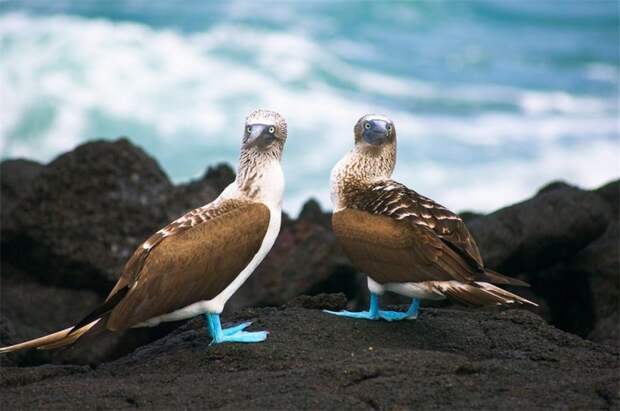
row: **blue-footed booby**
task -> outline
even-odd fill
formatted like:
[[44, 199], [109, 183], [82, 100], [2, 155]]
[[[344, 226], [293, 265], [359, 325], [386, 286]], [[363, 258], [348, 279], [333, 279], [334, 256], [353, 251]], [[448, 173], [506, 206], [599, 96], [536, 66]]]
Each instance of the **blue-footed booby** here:
[[[359, 312], [340, 311], [327, 313], [354, 318], [396, 320], [417, 318], [420, 299], [450, 299], [469, 305], [483, 305], [536, 304], [493, 284], [528, 286], [522, 281], [505, 276], [486, 268], [474, 239], [460, 217], [434, 201], [391, 179], [396, 164], [396, 130], [392, 121], [385, 116], [371, 114], [361, 117], [354, 127], [355, 145], [333, 168], [331, 176], [331, 197], [333, 205], [332, 227], [345, 253], [356, 267], [366, 274], [370, 294], [370, 310]], [[413, 299], [407, 312], [384, 311], [379, 309], [378, 297], [388, 290]]]
[[4, 353], [29, 348], [49, 349], [72, 344], [84, 335], [105, 331], [117, 331], [133, 327], [154, 326], [162, 322], [180, 320], [204, 314], [213, 343], [232, 342], [258, 342], [266, 339], [267, 331], [247, 332], [248, 322], [226, 329], [221, 328], [220, 315], [227, 301], [247, 279], [271, 249], [280, 229], [284, 179], [280, 162], [287, 135], [287, 123], [278, 113], [266, 110], [257, 110], [248, 115], [245, 122], [237, 177], [213, 202], [188, 212], [154, 234], [138, 247], [126, 264], [118, 281], [103, 304], [97, 308], [74, 326], [49, 335], [0, 349]]

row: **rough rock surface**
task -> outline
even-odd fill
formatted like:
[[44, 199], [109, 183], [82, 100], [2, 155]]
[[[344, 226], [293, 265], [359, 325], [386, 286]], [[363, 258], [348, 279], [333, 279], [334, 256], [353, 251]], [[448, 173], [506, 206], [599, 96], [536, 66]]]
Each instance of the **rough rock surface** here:
[[265, 260], [231, 300], [229, 310], [233, 311], [241, 307], [252, 305], [280, 305], [303, 293], [335, 292], [345, 290], [359, 290], [356, 273], [352, 270], [345, 273], [337, 273], [339, 268], [350, 264], [339, 250], [335, 237], [332, 231], [318, 224], [302, 220], [294, 222], [285, 217], [280, 233], [272, 250]]
[[[101, 302], [101, 297], [89, 290], [76, 290], [41, 284], [32, 277], [3, 262], [1, 266], [2, 282], [0, 289], [0, 341], [3, 346], [34, 338], [63, 329], [74, 324]], [[179, 325], [169, 324], [162, 328], [130, 330], [124, 333], [106, 335], [105, 338], [93, 338], [89, 344], [84, 344], [70, 350], [27, 350], [0, 356], [0, 365], [18, 365], [22, 366], [49, 363], [94, 364], [125, 355], [137, 348], [164, 335]]]
[[[24, 160], [8, 160], [0, 163], [0, 237], [2, 248], [1, 262], [0, 341], [3, 345], [65, 327], [88, 312], [106, 295], [129, 254], [154, 231], [188, 210], [210, 201], [234, 179], [234, 172], [226, 164], [209, 169], [201, 179], [174, 186], [156, 162], [140, 149], [122, 139], [114, 142], [99, 141], [82, 145], [45, 166]], [[485, 216], [473, 213], [463, 213], [490, 267], [527, 280], [533, 285], [530, 290], [518, 289], [518, 293], [541, 303], [540, 313], [555, 326], [602, 343], [618, 346], [618, 308], [620, 269], [618, 215], [620, 204], [620, 181], [614, 181], [596, 190], [586, 191], [560, 182], [547, 185], [535, 197]], [[297, 220], [284, 216], [281, 232], [272, 251], [256, 272], [228, 303], [227, 314], [248, 306], [278, 306], [301, 294], [344, 291], [350, 307], [366, 307], [368, 294], [365, 277], [356, 271], [342, 253], [331, 230], [331, 216], [313, 200], [306, 202]], [[119, 336], [96, 347], [57, 353], [29, 352], [3, 360], [3, 364], [78, 363], [97, 363], [111, 360], [163, 335], [179, 324], [173, 324], [129, 336]], [[405, 301], [390, 294], [382, 298], [382, 304]]]
[[509, 409], [513, 410], [584, 409], [618, 409], [618, 352], [609, 347], [595, 344], [551, 327], [534, 314], [520, 310], [497, 311], [475, 310], [423, 309], [419, 320], [392, 323], [345, 319], [328, 315], [317, 309], [302, 308], [303, 304], [317, 308], [324, 305], [330, 308], [345, 303], [342, 296], [321, 296], [316, 302], [306, 298], [286, 308], [245, 309], [233, 321], [255, 319], [251, 329], [266, 329], [271, 331], [267, 342], [258, 344], [227, 344], [209, 346], [210, 339], [201, 321], [197, 319], [130, 355], [92, 370], [86, 367], [66, 366], [47, 366], [31, 368], [4, 367], [0, 372], [0, 392], [5, 409], [120, 409], [141, 407], [159, 409], [363, 409]]
[[[98, 141], [85, 144], [61, 156], [45, 166], [23, 160], [8, 160], [0, 164], [2, 208], [1, 232], [2, 254], [2, 300], [0, 306], [4, 322], [11, 331], [0, 334], [2, 345], [16, 342], [69, 326], [97, 306], [109, 291], [127, 258], [140, 243], [156, 230], [191, 209], [212, 201], [234, 178], [234, 173], [228, 165], [220, 165], [208, 169], [202, 178], [176, 186], [172, 185], [157, 163], [140, 149], [123, 138], [114, 142]], [[295, 221], [284, 216], [282, 229], [274, 250], [255, 274], [229, 302], [227, 312], [252, 305], [279, 305], [304, 292], [362, 290], [357, 284], [349, 284], [357, 278], [355, 272], [345, 269], [345, 275], [331, 275], [349, 264], [337, 249], [334, 236], [329, 229], [311, 221]], [[94, 363], [115, 358], [165, 333], [172, 325], [161, 330], [131, 331], [132, 336], [115, 338], [91, 350], [55, 353], [31, 351], [12, 356], [13, 363], [23, 365], [49, 362]], [[43, 313], [35, 303], [42, 304], [49, 298], [50, 302]], [[316, 210], [325, 221], [325, 217], [316, 203]]]
[[[17, 199], [18, 208], [12, 207], [10, 221], [2, 226], [3, 258], [13, 260], [17, 265], [38, 268], [42, 282], [66, 287], [87, 288], [103, 294], [114, 284], [126, 261], [137, 246], [155, 231], [189, 210], [212, 201], [219, 193], [224, 185], [235, 177], [228, 165], [209, 169], [204, 178], [174, 187], [155, 160], [124, 138], [114, 142], [98, 141], [85, 144], [59, 157], [43, 168], [27, 182], [28, 190]], [[2, 174], [3, 187], [13, 180], [13, 172]], [[2, 190], [3, 198], [12, 199], [18, 197], [9, 190]]]
[[487, 216], [473, 220], [469, 225], [471, 231], [477, 240], [487, 265], [496, 268], [502, 272], [520, 272], [543, 268], [570, 257], [604, 233], [607, 226], [609, 210], [606, 201], [597, 194], [564, 184], [560, 184], [542, 190], [537, 196], [516, 205], [504, 208]]
[[3, 252], [20, 263], [21, 257], [26, 257], [31, 265], [39, 263], [43, 281], [51, 284], [98, 289], [108, 286], [114, 282], [120, 269], [139, 241], [150, 234], [165, 218], [166, 192], [173, 188], [167, 177], [152, 158], [126, 140], [122, 139], [112, 143], [99, 141], [85, 144], [59, 157], [48, 165], [32, 180], [29, 192], [19, 202], [19, 206], [12, 214], [15, 224], [3, 230]]
[[554, 325], [585, 337], [589, 335], [597, 341], [618, 344], [618, 323], [613, 320], [618, 318], [618, 306], [620, 274], [619, 236], [618, 232], [620, 187], [620, 180], [616, 180], [596, 190], [588, 191], [560, 182], [547, 185], [533, 198], [470, 221], [468, 225], [478, 243], [486, 265], [503, 273], [524, 279], [532, 285], [532, 292], [549, 307], [549, 318]]
[[26, 195], [31, 181], [40, 173], [44, 166], [34, 161], [22, 159], [17, 159], [13, 160], [7, 160], [0, 163], [0, 176], [3, 176], [0, 180], [0, 220], [4, 226], [7, 224], [10, 213], [14, 208], [22, 197]]

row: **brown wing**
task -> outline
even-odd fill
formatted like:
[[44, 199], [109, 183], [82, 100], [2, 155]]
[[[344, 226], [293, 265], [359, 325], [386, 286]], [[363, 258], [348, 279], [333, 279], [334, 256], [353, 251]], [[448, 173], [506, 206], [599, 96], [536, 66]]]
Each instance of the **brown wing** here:
[[221, 205], [219, 211], [211, 211], [211, 215], [192, 225], [172, 224], [173, 230], [162, 229], [152, 243], [150, 238], [145, 244], [149, 247], [146, 254], [138, 250], [128, 263], [121, 279], [115, 290], [130, 286], [128, 293], [111, 312], [107, 325], [110, 330], [126, 328], [154, 317], [174, 311], [196, 302], [213, 298], [223, 290], [248, 264], [261, 246], [269, 224], [270, 215], [267, 207], [258, 203], [236, 203], [225, 205]]
[[393, 180], [385, 180], [371, 185], [355, 192], [348, 202], [351, 208], [359, 209], [370, 213], [389, 217], [400, 220], [406, 220], [415, 225], [429, 229], [438, 237], [458, 253], [467, 259], [471, 259], [474, 264], [482, 268], [484, 264], [475, 240], [460, 217], [449, 210], [445, 207]]
[[[360, 267], [369, 273], [373, 272], [373, 278], [387, 280], [386, 275], [393, 277], [398, 272], [399, 281], [421, 281], [437, 279], [467, 281], [481, 280], [494, 283], [527, 286], [525, 282], [505, 276], [485, 268], [476, 243], [465, 224], [457, 215], [430, 199], [421, 195], [401, 184], [391, 180], [385, 180], [348, 191], [345, 200], [348, 209], [358, 210], [367, 214], [364, 218], [374, 229], [380, 225], [393, 228], [390, 235], [408, 239], [410, 250], [402, 249], [395, 251], [382, 250], [379, 255], [375, 255], [375, 259], [388, 258], [383, 256], [395, 254], [388, 259], [400, 267], [392, 266], [383, 261], [383, 274], [378, 266]], [[347, 247], [350, 253], [355, 253], [355, 245], [351, 244]], [[343, 220], [343, 224], [352, 225], [356, 222]], [[393, 248], [386, 237], [386, 248]], [[364, 256], [360, 255], [352, 258], [363, 260]], [[369, 230], [366, 234], [372, 237], [373, 232]], [[374, 253], [370, 248], [365, 255]], [[380, 244], [375, 244], [373, 239], [373, 245], [380, 249]], [[363, 218], [360, 214], [356, 218]], [[389, 273], [388, 268], [394, 271]]]
[[109, 300], [125, 287], [132, 287], [134, 283], [142, 271], [144, 264], [149, 256], [150, 252], [158, 246], [160, 242], [169, 237], [177, 235], [200, 224], [218, 217], [244, 205], [250, 204], [246, 201], [236, 200], [226, 200], [220, 203], [211, 203], [188, 212], [158, 231], [147, 239], [143, 244], [137, 248], [126, 264], [123, 271], [117, 283], [106, 300]]
[[374, 215], [368, 212], [354, 209], [346, 209], [335, 213], [332, 218], [333, 229], [346, 254], [357, 267], [379, 283], [398, 282], [447, 281], [454, 280], [472, 283], [480, 274], [429, 229], [406, 221], [378, 215]]

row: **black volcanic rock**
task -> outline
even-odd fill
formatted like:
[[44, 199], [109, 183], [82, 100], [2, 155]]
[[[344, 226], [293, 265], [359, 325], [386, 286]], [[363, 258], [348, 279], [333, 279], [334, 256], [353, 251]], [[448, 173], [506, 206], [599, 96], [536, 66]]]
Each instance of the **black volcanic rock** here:
[[14, 160], [5, 160], [0, 163], [0, 222], [3, 226], [7, 226], [10, 222], [8, 217], [21, 198], [27, 194], [32, 181], [44, 168], [44, 166], [34, 161], [22, 159], [16, 159]]
[[316, 199], [310, 199], [303, 204], [302, 208], [298, 217], [298, 221], [305, 221], [317, 224], [322, 226], [327, 229], [331, 230], [331, 222], [332, 212], [324, 212]]
[[16, 224], [3, 232], [3, 252], [20, 263], [21, 258], [26, 256], [28, 266], [40, 265], [41, 281], [65, 286], [84, 287], [100, 290], [114, 283], [124, 263], [135, 247], [164, 222], [166, 194], [173, 188], [167, 177], [154, 160], [124, 138], [113, 143], [100, 141], [85, 144], [59, 157], [44, 168], [32, 182], [31, 189], [19, 203], [19, 207], [11, 214]]
[[618, 222], [614, 222], [600, 238], [593, 242], [575, 256], [567, 265], [580, 272], [589, 279], [589, 288], [592, 296], [593, 316], [593, 324], [586, 329], [592, 332], [588, 335], [592, 340], [617, 346], [619, 340], [620, 316], [619, 312], [620, 296], [620, 230]]
[[608, 183], [599, 188], [594, 191], [605, 200], [608, 204], [612, 212], [612, 215], [618, 216], [620, 212], [620, 179]]
[[281, 231], [270, 253], [249, 279], [230, 300], [228, 310], [233, 311], [246, 306], [263, 305], [281, 305], [301, 294], [314, 294], [326, 292], [345, 292], [350, 298], [360, 291], [356, 272], [343, 268], [350, 265], [340, 251], [333, 232], [322, 225], [302, 219], [293, 221], [284, 215]]
[[[555, 329], [533, 314], [517, 310], [504, 311], [423, 309], [418, 320], [392, 323], [345, 319], [296, 306], [285, 308], [246, 309], [235, 317], [235, 322], [254, 318], [251, 330], [267, 329], [271, 332], [266, 342], [258, 344], [225, 344], [212, 346], [201, 319], [194, 320], [165, 337], [125, 357], [92, 370], [76, 366], [23, 368], [5, 367], [0, 370], [0, 393], [5, 409], [31, 409], [51, 406], [66, 409], [81, 409], [85, 406], [107, 409], [143, 407], [154, 409], [362, 409], [501, 409], [520, 410], [575, 409], [615, 409], [618, 405], [618, 350], [595, 344]], [[321, 301], [332, 301], [321, 296], [314, 306], [321, 308]]]
[[[2, 286], [0, 290], [0, 346], [10, 345], [51, 333], [73, 325], [102, 302], [102, 298], [92, 291], [71, 289], [43, 284], [36, 281], [36, 277], [23, 272], [3, 262], [1, 267], [2, 273]], [[25, 366], [49, 363], [88, 364], [96, 364], [123, 356], [141, 346], [161, 337], [179, 324], [172, 323], [163, 327], [134, 329], [121, 333], [108, 334], [104, 336], [91, 339], [87, 344], [79, 344], [70, 349], [50, 350], [27, 350], [1, 355], [0, 364]]]
[[231, 166], [225, 163], [220, 163], [213, 167], [209, 167], [202, 178], [201, 181], [208, 183], [212, 187], [213, 187], [218, 194], [224, 190], [228, 185], [234, 181], [236, 176], [235, 172]]
[[[40, 281], [66, 287], [89, 288], [105, 294], [115, 282], [126, 261], [137, 246], [155, 231], [189, 210], [212, 201], [219, 193], [221, 188], [234, 179], [234, 172], [224, 164], [208, 170], [201, 179], [174, 187], [155, 160], [124, 138], [114, 142], [98, 141], [85, 144], [59, 157], [30, 178], [29, 189], [19, 196], [18, 208], [10, 207], [12, 224], [2, 225], [3, 257], [42, 275]], [[8, 173], [2, 176], [3, 187], [14, 187], [13, 181], [19, 177]], [[12, 162], [3, 162], [5, 169], [15, 168]]]
[[[208, 169], [202, 178], [174, 187], [153, 159], [126, 140], [88, 143], [44, 166], [29, 162], [8, 160], [0, 164], [1, 196], [2, 284], [0, 308], [0, 343], [9, 344], [65, 327], [92, 309], [106, 295], [129, 255], [137, 245], [156, 230], [188, 210], [209, 202], [234, 179], [234, 171], [224, 164]], [[618, 285], [620, 260], [618, 256], [618, 218], [620, 182], [614, 181], [596, 190], [587, 191], [562, 183], [548, 184], [533, 198], [488, 215], [464, 214], [489, 266], [530, 282], [533, 288], [513, 290], [524, 296], [541, 302], [543, 315], [558, 327], [605, 344], [618, 346]], [[309, 200], [297, 220], [284, 216], [281, 232], [270, 254], [227, 305], [226, 314], [250, 306], [276, 306], [288, 303], [292, 306], [311, 307], [316, 301], [298, 295], [343, 292], [349, 307], [366, 307], [368, 293], [364, 276], [355, 270], [340, 249], [330, 227], [331, 213], [322, 211], [318, 202]], [[79, 347], [58, 354], [36, 351], [3, 358], [2, 365], [24, 365], [44, 362], [94, 364], [116, 358], [174, 329], [179, 324], [171, 324], [148, 330], [132, 331], [93, 346]], [[388, 294], [382, 298], [382, 304], [405, 302]]]
[[220, 164], [214, 167], [209, 167], [202, 177], [184, 184], [180, 184], [174, 187], [169, 194], [165, 210], [169, 221], [176, 219], [190, 210], [208, 203], [214, 200], [235, 178], [235, 173], [229, 165], [225, 164]]
[[540, 268], [548, 267], [573, 255], [601, 235], [606, 230], [609, 219], [609, 205], [596, 193], [565, 185], [545, 188], [533, 198], [505, 208], [483, 217], [475, 219], [469, 224], [470, 230], [476, 239], [487, 266], [508, 274], [512, 274]]
[[620, 189], [620, 181], [616, 180], [596, 190], [587, 191], [560, 182], [552, 183], [544, 187], [533, 198], [470, 221], [468, 225], [477, 242], [488, 266], [506, 274], [521, 277], [532, 284], [532, 291], [542, 299], [549, 311], [551, 323], [561, 328], [585, 337], [589, 335], [599, 341], [618, 344], [618, 331], [612, 320], [618, 318], [618, 298], [620, 267], [618, 228], [618, 201]]

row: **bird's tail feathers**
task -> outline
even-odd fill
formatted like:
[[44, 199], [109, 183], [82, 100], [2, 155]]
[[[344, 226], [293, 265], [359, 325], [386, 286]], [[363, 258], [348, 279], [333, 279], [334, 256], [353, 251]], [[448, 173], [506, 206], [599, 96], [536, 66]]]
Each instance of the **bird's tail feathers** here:
[[478, 306], [495, 305], [527, 305], [537, 307], [538, 304], [517, 295], [487, 282], [476, 282], [472, 284], [468, 284], [455, 281], [439, 281], [433, 282], [432, 287], [437, 291], [446, 297], [466, 305]]
[[95, 327], [102, 319], [97, 319], [75, 330], [71, 327], [65, 329], [45, 336], [9, 346], [0, 348], [0, 354], [18, 351], [31, 348], [44, 349], [44, 350], [56, 348], [72, 344], [89, 331], [93, 330], [93, 331], [101, 329], [101, 327]]

